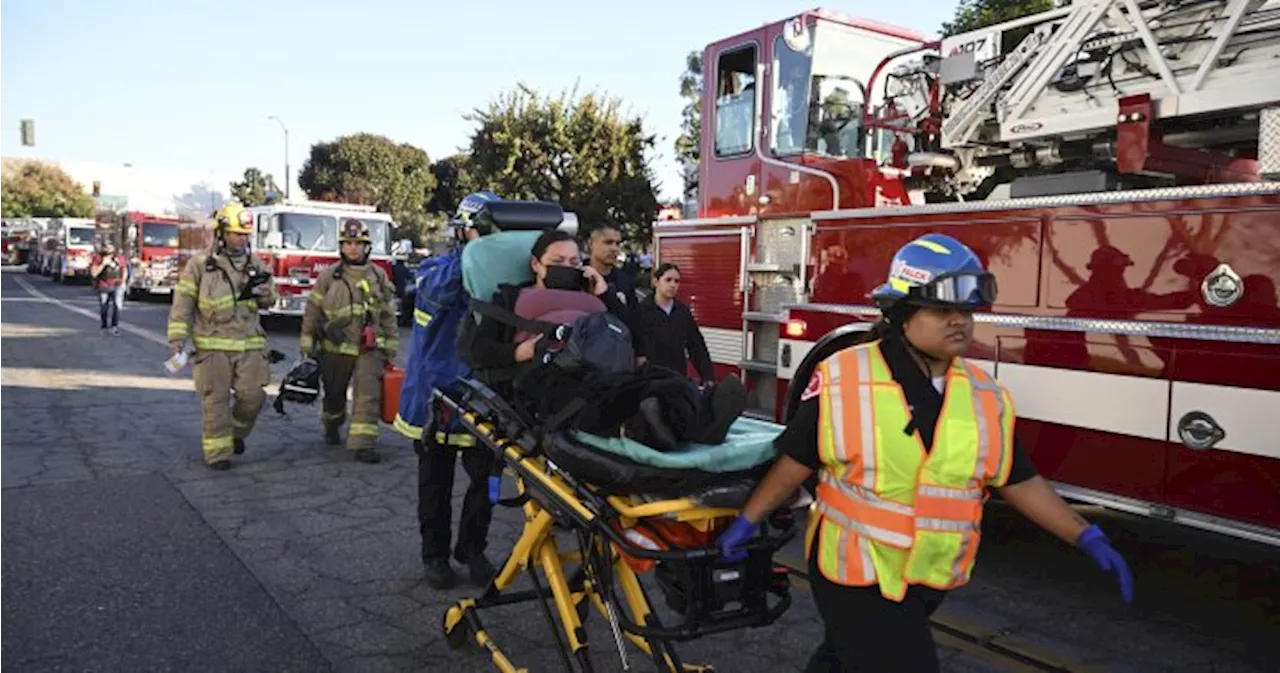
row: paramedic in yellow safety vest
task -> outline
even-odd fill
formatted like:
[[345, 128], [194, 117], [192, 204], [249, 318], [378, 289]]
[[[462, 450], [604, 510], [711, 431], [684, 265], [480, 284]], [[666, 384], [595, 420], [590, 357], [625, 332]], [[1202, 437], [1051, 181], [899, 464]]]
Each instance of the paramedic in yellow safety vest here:
[[960, 356], [972, 340], [974, 311], [988, 307], [995, 301], [995, 281], [971, 250], [948, 236], [930, 233], [904, 246], [894, 257], [887, 282], [870, 293], [883, 312], [864, 343], [841, 350], [819, 363], [785, 432], [774, 442], [781, 456], [718, 543], [726, 559], [739, 561], [762, 520], [816, 471], [819, 480], [804, 540], [814, 598], [825, 625], [825, 639], [805, 671], [856, 671], [870, 673], [930, 673], [940, 670], [928, 620], [950, 590], [968, 583], [979, 544], [983, 502], [992, 488], [1032, 522], [1084, 552], [1104, 570], [1116, 574], [1124, 601], [1131, 602], [1133, 580], [1127, 566], [1099, 528], [1082, 519], [1036, 472], [1014, 438], [1015, 408], [1007, 389], [989, 375]]
[[[267, 267], [250, 253], [249, 238], [253, 231], [253, 214], [234, 201], [222, 207], [215, 215], [215, 241], [213, 250], [193, 256], [183, 267], [173, 298], [166, 334], [172, 354], [178, 354], [189, 339], [194, 346], [193, 367], [194, 385], [201, 398], [203, 418], [202, 448], [206, 464], [214, 470], [230, 469], [230, 456], [245, 452], [245, 438], [250, 434], [266, 397], [263, 387], [269, 383], [270, 375], [265, 334], [257, 311], [272, 306], [278, 298]], [[249, 281], [257, 273], [256, 285]], [[244, 289], [254, 285], [246, 297]]]
[[386, 273], [369, 259], [372, 243], [368, 225], [356, 218], [342, 222], [340, 234], [341, 261], [321, 270], [307, 302], [301, 326], [300, 349], [305, 358], [319, 342], [320, 349], [321, 377], [325, 395], [321, 417], [326, 442], [332, 445], [341, 443], [339, 429], [346, 420], [346, 390], [354, 379], [353, 410], [346, 446], [361, 463], [378, 463], [381, 458], [376, 449], [381, 413], [382, 381], [385, 365], [394, 360], [399, 346], [394, 287]]

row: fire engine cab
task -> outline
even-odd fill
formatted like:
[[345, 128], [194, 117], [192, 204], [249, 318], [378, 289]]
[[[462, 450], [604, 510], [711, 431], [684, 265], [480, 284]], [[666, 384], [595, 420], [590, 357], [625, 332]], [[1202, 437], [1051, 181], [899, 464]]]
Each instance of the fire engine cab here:
[[[256, 232], [251, 241], [253, 252], [271, 269], [280, 298], [276, 305], [261, 312], [268, 315], [302, 316], [308, 296], [322, 268], [340, 260], [339, 224], [348, 219], [359, 219], [368, 225], [372, 240], [371, 262], [381, 266], [391, 278], [392, 266], [390, 243], [393, 221], [389, 214], [377, 212], [376, 207], [347, 203], [308, 201], [287, 201], [281, 203], [250, 207]], [[211, 223], [187, 226], [182, 255], [183, 263], [193, 255], [210, 250], [214, 240], [214, 231]]]
[[943, 232], [968, 244], [999, 279], [999, 296], [990, 313], [979, 314], [970, 358], [1009, 386], [1017, 406], [1019, 433], [1041, 473], [1066, 497], [1274, 544], [1280, 540], [1280, 375], [1280, 182], [1280, 125], [1280, 1], [1244, 0], [1191, 3], [1133, 0], [1078, 0], [1070, 6], [942, 40], [819, 8], [715, 42], [704, 50], [697, 219], [658, 221], [653, 227], [658, 260], [681, 266], [683, 296], [698, 320], [720, 374], [739, 372], [749, 385], [752, 414], [786, 422], [790, 380], [830, 353], [829, 343], [850, 331], [866, 330], [879, 316], [866, 295], [883, 279], [894, 251], [923, 232]]

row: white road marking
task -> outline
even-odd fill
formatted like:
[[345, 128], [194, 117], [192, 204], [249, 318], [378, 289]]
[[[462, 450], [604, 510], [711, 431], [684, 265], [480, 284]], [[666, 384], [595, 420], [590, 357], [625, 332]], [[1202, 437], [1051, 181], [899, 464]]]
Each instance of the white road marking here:
[[[30, 294], [37, 299], [59, 306], [71, 312], [79, 314], [97, 321], [101, 319], [100, 314], [95, 311], [75, 306], [70, 303], [50, 296], [38, 290], [22, 277], [15, 276], [14, 280]], [[152, 331], [127, 324], [122, 324], [119, 329], [157, 344], [168, 347], [168, 342], [166, 338]]]

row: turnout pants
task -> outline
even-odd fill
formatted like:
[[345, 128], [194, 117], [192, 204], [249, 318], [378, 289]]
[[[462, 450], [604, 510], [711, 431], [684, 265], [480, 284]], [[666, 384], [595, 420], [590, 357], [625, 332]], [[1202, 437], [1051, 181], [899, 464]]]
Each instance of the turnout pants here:
[[197, 352], [194, 358], [193, 373], [194, 385], [202, 400], [203, 426], [202, 445], [205, 462], [209, 464], [230, 458], [233, 453], [234, 439], [247, 437], [253, 428], [266, 397], [263, 387], [269, 383], [270, 371], [266, 353], [260, 351], [238, 352], [205, 350]]
[[382, 380], [386, 357], [379, 351], [364, 351], [357, 356], [326, 352], [322, 354], [321, 367], [321, 376], [324, 392], [323, 410], [321, 416], [322, 424], [326, 433], [337, 431], [346, 420], [347, 388], [353, 383], [353, 411], [345, 448], [352, 451], [374, 448], [377, 442], [381, 415]]
[[804, 669], [805, 673], [938, 673], [940, 669], [929, 619], [945, 598], [944, 591], [916, 585], [910, 586], [901, 604], [882, 597], [878, 586], [859, 587], [839, 585], [826, 579], [817, 568], [815, 550], [811, 548], [808, 565], [813, 597], [825, 627], [825, 638]]
[[462, 503], [457, 542], [453, 549], [454, 558], [463, 564], [484, 552], [491, 520], [492, 508], [488, 498], [488, 478], [493, 472], [496, 456], [484, 447], [461, 448], [444, 444], [445, 434], [436, 432], [433, 424], [428, 426], [422, 440], [414, 443], [419, 460], [419, 493], [418, 516], [422, 541], [422, 557], [424, 561], [437, 558], [447, 558], [450, 552], [452, 511], [451, 505], [456, 463], [460, 453], [462, 465], [470, 481]]

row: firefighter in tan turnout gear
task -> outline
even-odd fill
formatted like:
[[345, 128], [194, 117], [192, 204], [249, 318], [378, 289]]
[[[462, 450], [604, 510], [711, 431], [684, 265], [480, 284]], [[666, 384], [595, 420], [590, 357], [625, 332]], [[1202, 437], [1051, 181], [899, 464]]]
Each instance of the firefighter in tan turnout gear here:
[[263, 389], [269, 382], [270, 372], [265, 333], [260, 322], [258, 310], [273, 305], [278, 298], [268, 268], [250, 254], [249, 238], [253, 230], [251, 213], [234, 201], [222, 207], [216, 215], [214, 249], [194, 256], [185, 264], [174, 294], [167, 327], [167, 336], [172, 354], [180, 352], [188, 340], [194, 345], [193, 374], [195, 388], [201, 397], [203, 418], [202, 448], [206, 465], [217, 470], [229, 469], [231, 455], [245, 452], [245, 437], [249, 436], [267, 395]]
[[393, 360], [399, 345], [394, 286], [384, 271], [370, 262], [371, 240], [368, 225], [357, 219], [347, 219], [342, 225], [340, 236], [342, 260], [322, 270], [308, 299], [301, 327], [300, 349], [304, 357], [312, 352], [318, 339], [320, 348], [321, 375], [325, 395], [321, 419], [327, 444], [340, 444], [339, 429], [346, 419], [346, 390], [354, 378], [353, 413], [346, 445], [360, 462], [377, 463], [381, 459], [376, 449], [381, 411], [382, 379], [385, 365]]

